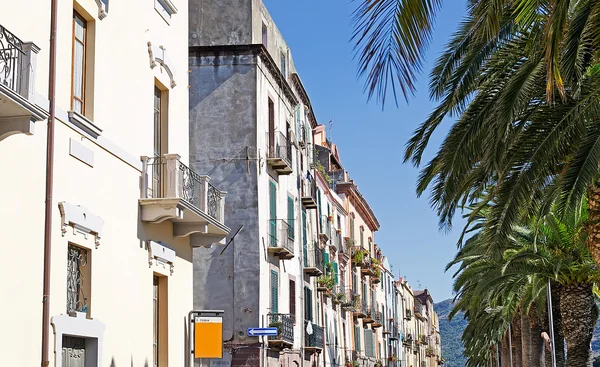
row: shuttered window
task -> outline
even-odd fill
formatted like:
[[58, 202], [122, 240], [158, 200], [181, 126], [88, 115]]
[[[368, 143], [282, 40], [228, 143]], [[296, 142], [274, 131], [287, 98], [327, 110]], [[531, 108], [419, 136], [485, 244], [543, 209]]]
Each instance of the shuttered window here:
[[366, 329], [364, 330], [365, 334], [365, 353], [367, 357], [375, 357], [374, 348], [374, 343], [373, 332], [370, 330]]
[[351, 215], [350, 220], [350, 237], [353, 241], [355, 237], [354, 238], [355, 233], [354, 228], [354, 219]]
[[295, 325], [296, 317], [296, 297], [295, 293], [296, 289], [295, 282], [294, 280], [289, 280], [289, 309], [291, 316], [292, 314], [292, 319]]
[[276, 184], [270, 180], [269, 192], [270, 214], [270, 224], [269, 228], [270, 244], [272, 246], [277, 246], [277, 223], [276, 218], [277, 218], [276, 195]]
[[295, 238], [295, 222], [294, 217], [295, 219], [294, 210], [294, 200], [293, 198], [288, 196], [288, 207], [287, 205], [288, 213], [288, 225], [289, 223], [288, 232], [288, 238], [293, 239]]
[[308, 266], [308, 257], [307, 236], [307, 229], [306, 216], [307, 214], [305, 209], [303, 209], [302, 212], [302, 236], [303, 252], [303, 256], [304, 266]]
[[337, 262], [333, 262], [332, 265], [333, 265], [333, 269], [335, 281], [335, 284], [338, 284], [339, 282], [338, 265], [338, 263]]
[[[329, 262], [329, 254], [323, 250], [323, 260], [325, 269], [327, 272], [327, 265]], [[327, 275], [329, 275], [328, 273]]]
[[304, 290], [305, 310], [305, 316], [306, 320], [311, 321], [313, 321], [313, 311], [312, 304], [313, 306], [312, 299], [312, 291], [309, 287], [305, 287]]
[[325, 332], [325, 339], [326, 345], [329, 345], [330, 335], [329, 337], [330, 332], [328, 322], [328, 317], [326, 313], [324, 316], [324, 320], [325, 326], [324, 324]]
[[275, 314], [279, 313], [278, 306], [278, 292], [279, 288], [278, 284], [278, 275], [277, 271], [273, 270], [271, 270], [271, 313]]
[[319, 218], [319, 228], [322, 234], [323, 232], [323, 225], [321, 207], [321, 192], [318, 188], [317, 191], [317, 199], [318, 209], [317, 214]]
[[360, 327], [359, 325], [355, 325], [354, 328], [354, 349], [356, 352], [360, 352], [361, 350], [361, 343], [360, 338], [361, 334]]

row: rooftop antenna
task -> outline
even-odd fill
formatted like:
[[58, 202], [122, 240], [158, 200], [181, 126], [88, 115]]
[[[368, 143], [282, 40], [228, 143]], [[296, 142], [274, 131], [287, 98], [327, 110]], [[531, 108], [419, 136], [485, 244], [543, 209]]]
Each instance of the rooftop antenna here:
[[329, 140], [331, 141], [332, 140], [331, 137], [332, 123], [333, 125], [332, 119], [329, 119], [329, 123], [328, 121], [329, 126], [329, 130], [327, 135], [329, 136]]

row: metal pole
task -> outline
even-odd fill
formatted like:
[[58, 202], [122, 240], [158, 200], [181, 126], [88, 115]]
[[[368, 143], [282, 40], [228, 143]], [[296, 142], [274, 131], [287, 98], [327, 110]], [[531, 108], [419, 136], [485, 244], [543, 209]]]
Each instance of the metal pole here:
[[549, 318], [549, 326], [551, 341], [551, 351], [552, 367], [556, 367], [556, 356], [555, 347], [554, 326], [553, 321], [552, 300], [552, 296], [550, 280], [548, 280], [547, 291], [548, 312]]
[[513, 363], [512, 346], [512, 336], [511, 325], [509, 324], [508, 328], [509, 336], [508, 334], [509, 346], [509, 355], [510, 367], [513, 367]]
[[500, 343], [497, 343], [496, 346], [496, 358], [497, 364], [496, 362], [497, 367], [500, 367], [500, 354], [499, 350], [500, 346]]

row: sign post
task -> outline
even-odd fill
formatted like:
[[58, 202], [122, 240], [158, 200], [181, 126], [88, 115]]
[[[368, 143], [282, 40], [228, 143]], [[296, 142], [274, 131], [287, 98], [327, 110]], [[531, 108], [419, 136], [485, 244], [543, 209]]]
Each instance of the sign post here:
[[223, 329], [222, 320], [223, 310], [194, 310], [189, 313], [188, 318], [190, 322], [189, 335], [189, 367], [194, 367], [194, 359], [219, 359], [223, 358]]

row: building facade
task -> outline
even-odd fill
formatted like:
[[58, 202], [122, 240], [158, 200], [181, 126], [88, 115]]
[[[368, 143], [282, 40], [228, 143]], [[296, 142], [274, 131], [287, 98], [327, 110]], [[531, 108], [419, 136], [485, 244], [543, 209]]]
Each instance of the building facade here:
[[[34, 0], [5, 3], [0, 18], [0, 152], [5, 158], [1, 164], [3, 172], [12, 172], [0, 184], [4, 196], [0, 216], [7, 242], [18, 243], [21, 253], [0, 271], [5, 279], [19, 279], [0, 284], [2, 294], [14, 296], [19, 302], [4, 302], [0, 321], [7, 332], [0, 339], [4, 364], [15, 366], [40, 365], [40, 353], [33, 351], [41, 344], [49, 366], [122, 366], [127, 365], [184, 366], [188, 315], [193, 306], [193, 271], [192, 248], [221, 242], [229, 232], [223, 217], [225, 195], [204, 174], [188, 168], [188, 5], [186, 0], [162, 1], [57, 0], [55, 38], [51, 38], [51, 2]], [[48, 136], [49, 102], [55, 102], [53, 132]], [[45, 195], [45, 177], [53, 177], [50, 193]], [[50, 55], [50, 38], [55, 41], [55, 55]], [[46, 215], [44, 201], [50, 204]], [[55, 68], [48, 67], [52, 58]]]

